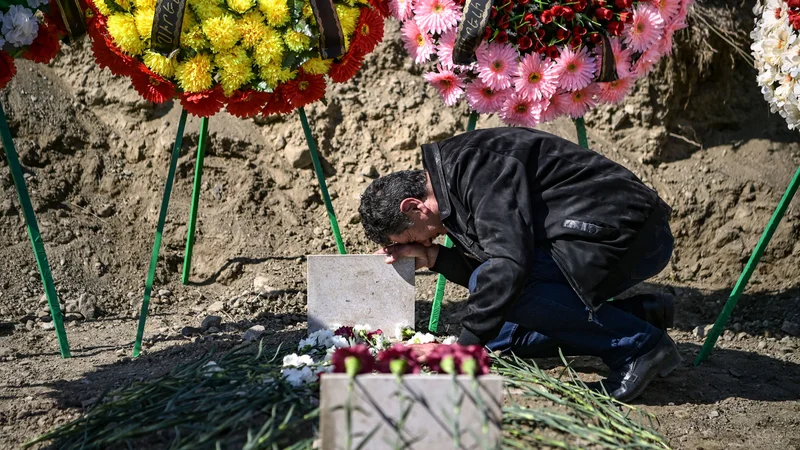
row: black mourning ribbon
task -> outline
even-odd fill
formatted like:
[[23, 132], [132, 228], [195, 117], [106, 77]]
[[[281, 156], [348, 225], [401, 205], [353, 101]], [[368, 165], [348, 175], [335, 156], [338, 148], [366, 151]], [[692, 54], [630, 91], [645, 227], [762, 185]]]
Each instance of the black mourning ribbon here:
[[180, 38], [186, 5], [186, 0], [159, 0], [157, 1], [151, 34], [151, 50], [170, 58], [180, 49]]
[[453, 52], [453, 63], [457, 65], [467, 65], [475, 61], [475, 52], [477, 48], [483, 40], [483, 34], [489, 20], [492, 6], [492, 0], [466, 0], [464, 8], [464, 14], [463, 19], [458, 29]]
[[59, 11], [63, 23], [66, 28], [70, 41], [73, 42], [78, 38], [82, 36], [86, 33], [85, 16], [84, 18], [83, 10], [79, 2], [81, 0], [56, 0], [56, 5]]
[[618, 78], [615, 59], [609, 38], [605, 34], [599, 33], [602, 39], [600, 46], [601, 62], [597, 80], [599, 82], [609, 82], [617, 80]]
[[316, 20], [320, 35], [320, 54], [323, 59], [329, 59], [341, 57], [345, 53], [344, 36], [339, 18], [332, 0], [310, 0], [311, 7]]

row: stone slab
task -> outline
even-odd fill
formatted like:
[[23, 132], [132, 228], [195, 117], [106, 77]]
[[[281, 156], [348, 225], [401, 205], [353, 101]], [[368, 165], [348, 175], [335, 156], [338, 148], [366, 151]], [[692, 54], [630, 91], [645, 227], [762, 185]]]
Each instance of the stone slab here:
[[338, 324], [350, 326], [360, 324], [368, 324], [374, 329], [381, 329], [388, 333], [393, 333], [397, 324], [403, 322], [413, 326], [415, 319], [415, 270], [413, 258], [405, 258], [391, 265], [385, 263], [385, 255], [308, 255], [307, 260], [307, 289], [308, 325], [309, 333]]
[[[448, 375], [407, 375], [402, 378], [402, 384], [398, 385], [396, 377], [390, 374], [370, 374], [356, 376], [351, 395], [351, 447], [375, 450], [393, 450], [399, 448], [411, 450], [442, 450], [449, 449], [470, 450], [500, 449], [501, 440], [503, 378], [496, 375], [487, 375], [479, 378], [477, 387], [470, 376], [458, 376], [455, 381]], [[347, 437], [346, 406], [350, 380], [346, 374], [323, 374], [321, 378], [320, 441], [322, 450], [345, 450]], [[409, 407], [404, 426], [398, 431], [398, 420]], [[459, 438], [458, 446], [453, 436], [457, 434]], [[456, 415], [456, 405], [460, 405], [460, 412]]]

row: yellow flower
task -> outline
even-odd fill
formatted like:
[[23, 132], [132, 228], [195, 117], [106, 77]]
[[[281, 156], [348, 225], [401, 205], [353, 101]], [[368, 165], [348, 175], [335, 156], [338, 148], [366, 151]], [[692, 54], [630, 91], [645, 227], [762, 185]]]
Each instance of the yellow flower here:
[[290, 29], [286, 31], [283, 37], [287, 47], [294, 52], [301, 52], [310, 49], [310, 38], [304, 34]]
[[281, 64], [283, 59], [284, 49], [284, 44], [280, 34], [277, 30], [271, 28], [267, 28], [264, 38], [254, 47], [254, 58], [257, 64], [262, 68], [274, 63]]
[[152, 9], [154, 10], [156, 6], [157, 0], [133, 0], [133, 4], [137, 10], [140, 9]]
[[219, 3], [215, 0], [189, 0], [189, 5], [193, 11], [197, 14], [198, 18], [202, 21], [207, 19], [221, 16], [225, 14], [224, 9], [220, 7]]
[[337, 4], [336, 7], [337, 13], [345, 36], [351, 36], [355, 30], [360, 14], [360, 8], [354, 8], [339, 4]]
[[270, 88], [275, 88], [279, 83], [283, 83], [295, 78], [297, 75], [297, 71], [293, 71], [287, 68], [284, 68], [279, 64], [271, 64], [262, 68], [259, 75]]
[[150, 39], [152, 31], [153, 22], [155, 13], [155, 9], [136, 9], [134, 16], [137, 31], [142, 40]]
[[327, 74], [330, 69], [332, 62], [331, 60], [326, 60], [319, 58], [312, 58], [301, 66], [303, 70], [307, 73], [312, 75], [316, 75]]
[[274, 27], [279, 27], [287, 23], [290, 18], [290, 11], [286, 0], [258, 0], [258, 4], [259, 8], [264, 14], [267, 19], [269, 26]]
[[208, 39], [212, 49], [215, 53], [232, 48], [238, 41], [240, 37], [239, 30], [233, 17], [227, 13], [223, 15], [203, 20], [202, 27], [204, 33]]
[[302, 9], [302, 14], [303, 18], [308, 19], [312, 17], [313, 17], [313, 10], [311, 6], [310, 1], [309, 3], [305, 3]]
[[115, 43], [122, 51], [131, 55], [138, 55], [142, 53], [144, 46], [139, 36], [136, 26], [136, 22], [133, 16], [130, 14], [115, 13], [108, 17], [107, 26], [108, 31]]
[[106, 0], [93, 0], [93, 2], [95, 6], [102, 15], [107, 17], [111, 15], [112, 13], [111, 9], [108, 6], [105, 1]]
[[166, 78], [170, 78], [174, 75], [177, 64], [176, 59], [171, 59], [160, 54], [149, 50], [146, 50], [143, 57], [144, 64], [155, 73]]
[[226, 0], [228, 7], [235, 12], [242, 14], [252, 8], [254, 4], [254, 0]]
[[225, 96], [230, 96], [238, 89], [254, 77], [252, 70], [252, 61], [243, 47], [235, 47], [234, 49], [218, 54], [215, 58], [215, 64], [218, 69], [219, 79]]
[[248, 49], [252, 48], [266, 36], [268, 29], [264, 22], [264, 17], [258, 10], [254, 10], [245, 14], [237, 23], [242, 40], [242, 46]]
[[211, 55], [200, 53], [178, 64], [174, 74], [180, 87], [187, 92], [199, 92], [207, 89], [211, 87], [213, 82], [212, 75], [212, 64]]
[[210, 48], [210, 44], [203, 33], [201, 26], [196, 24], [192, 28], [183, 30], [181, 37], [181, 46], [185, 48], [191, 48], [195, 50], [198, 50]]

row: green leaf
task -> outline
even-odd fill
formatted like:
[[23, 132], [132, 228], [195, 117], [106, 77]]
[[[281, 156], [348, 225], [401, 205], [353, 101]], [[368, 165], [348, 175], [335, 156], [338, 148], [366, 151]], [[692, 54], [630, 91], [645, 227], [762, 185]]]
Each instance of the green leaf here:
[[127, 13], [130, 12], [126, 10], [112, 0], [105, 0], [106, 5], [111, 11], [121, 13]]
[[282, 63], [282, 67], [287, 68], [294, 70], [298, 68], [303, 64], [313, 57], [318, 56], [318, 52], [314, 50], [308, 50], [301, 52], [289, 52], [285, 53], [284, 58]]
[[303, 0], [288, 0], [288, 4], [290, 12], [291, 18], [292, 27], [294, 27], [302, 18]]

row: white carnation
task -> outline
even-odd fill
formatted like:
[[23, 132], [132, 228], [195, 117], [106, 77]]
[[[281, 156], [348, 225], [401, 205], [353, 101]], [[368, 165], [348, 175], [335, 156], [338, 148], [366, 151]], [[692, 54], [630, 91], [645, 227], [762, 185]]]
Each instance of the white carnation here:
[[3, 17], [1, 30], [7, 42], [17, 47], [30, 45], [37, 36], [39, 25], [33, 13], [33, 11], [21, 5], [11, 5]]
[[281, 370], [281, 374], [288, 383], [295, 387], [297, 387], [316, 381], [317, 375], [311, 367], [306, 366], [301, 368], [286, 368]]
[[451, 345], [457, 343], [458, 339], [456, 336], [449, 336], [443, 340], [442, 343], [445, 345]]
[[411, 338], [408, 343], [415, 344], [423, 344], [435, 342], [436, 340], [435, 336], [429, 333], [424, 333], [417, 332]]

